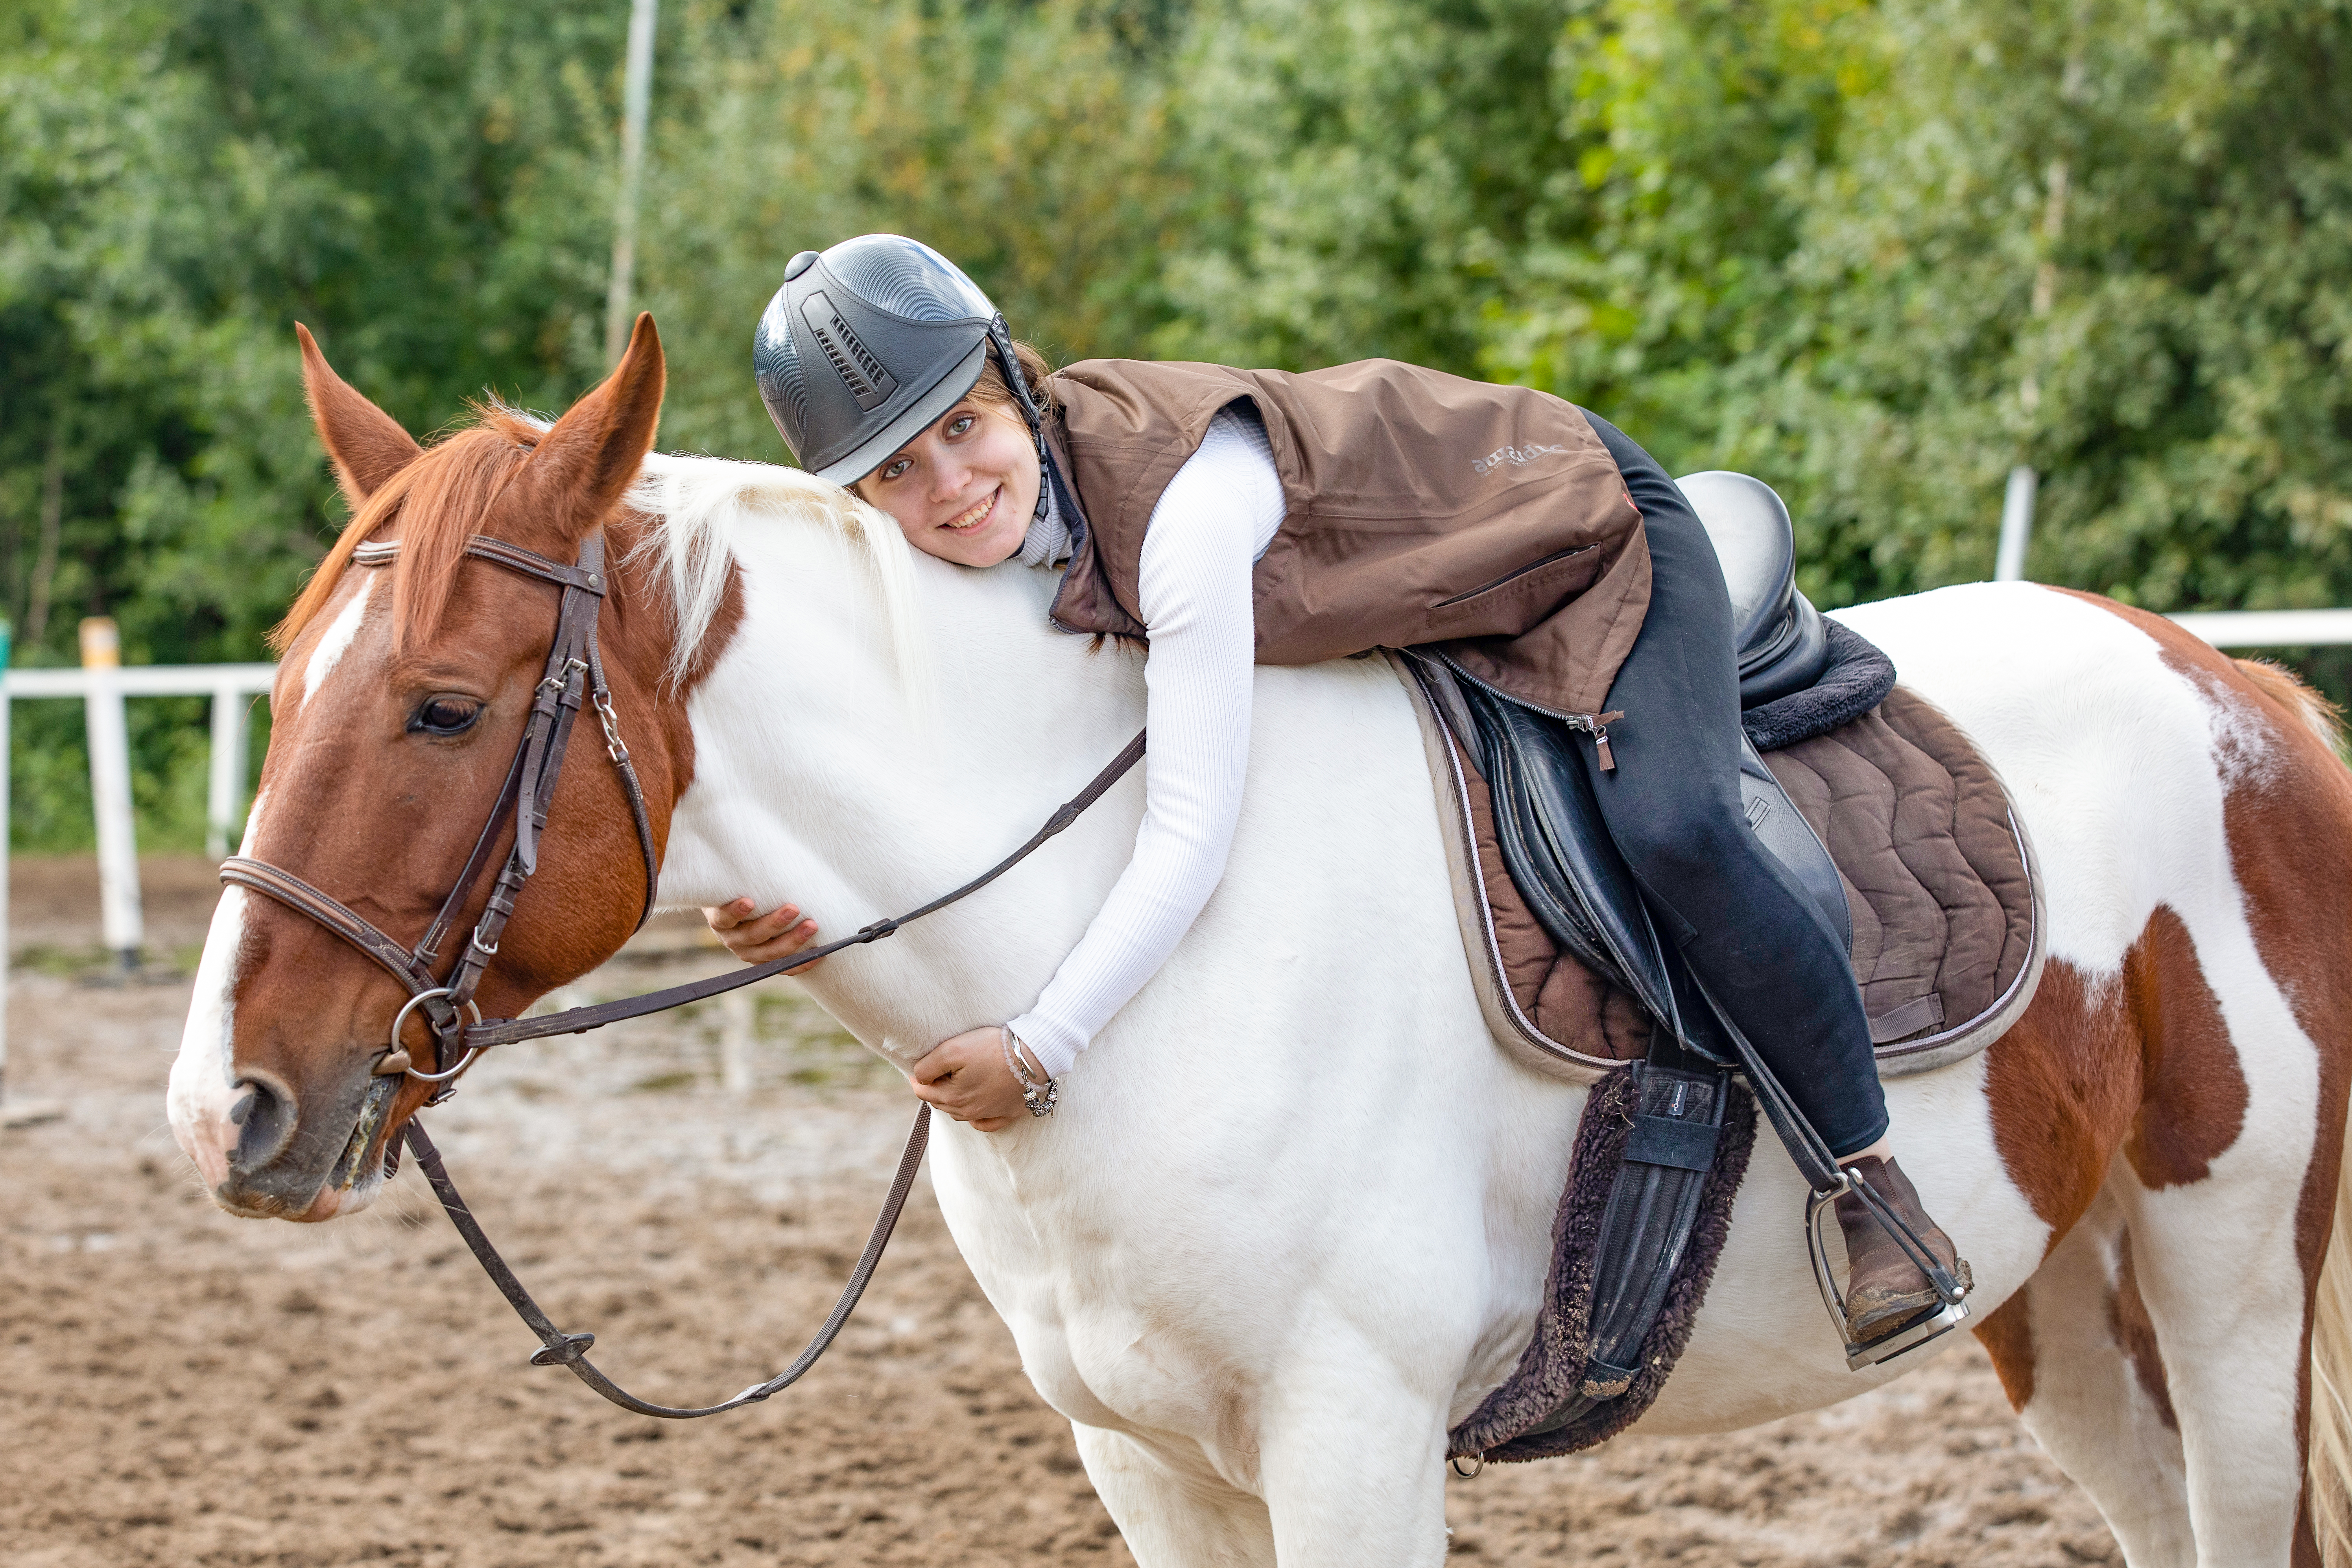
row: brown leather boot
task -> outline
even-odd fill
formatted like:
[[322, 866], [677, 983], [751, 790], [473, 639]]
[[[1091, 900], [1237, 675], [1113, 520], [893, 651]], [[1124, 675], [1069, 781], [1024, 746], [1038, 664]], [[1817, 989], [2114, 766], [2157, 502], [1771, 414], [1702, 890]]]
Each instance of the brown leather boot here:
[[[1939, 1297], [1931, 1283], [1896, 1239], [1873, 1217], [1860, 1196], [1851, 1192], [1835, 1199], [1834, 1208], [1844, 1239], [1850, 1267], [1844, 1303], [1849, 1341], [1860, 1346], [1882, 1339], [1938, 1304]], [[1869, 1157], [1840, 1163], [1859, 1172], [1871, 1186], [1913, 1229], [1965, 1289], [1973, 1285], [1969, 1267], [1946, 1234], [1927, 1216], [1915, 1189], [1894, 1161]]]

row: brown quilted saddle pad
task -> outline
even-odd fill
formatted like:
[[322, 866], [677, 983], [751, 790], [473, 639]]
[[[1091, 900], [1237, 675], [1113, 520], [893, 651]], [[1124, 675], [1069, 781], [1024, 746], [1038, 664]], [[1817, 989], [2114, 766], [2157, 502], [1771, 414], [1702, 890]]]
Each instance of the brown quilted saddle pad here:
[[[1837, 863], [1853, 919], [1853, 963], [1885, 1077], [1926, 1070], [1982, 1050], [2021, 1014], [2039, 982], [2048, 926], [2030, 845], [1999, 777], [1955, 724], [1924, 699], [1898, 686], [1879, 708], [1832, 731], [1766, 754], [1765, 762]], [[1407, 676], [1437, 786], [1465, 948], [1490, 1026], [1507, 1050], [1539, 1071], [1580, 1083], [1647, 1050], [1651, 1023], [1636, 1001], [1561, 951], [1531, 913], [1504, 868], [1486, 785], [1473, 757]]]

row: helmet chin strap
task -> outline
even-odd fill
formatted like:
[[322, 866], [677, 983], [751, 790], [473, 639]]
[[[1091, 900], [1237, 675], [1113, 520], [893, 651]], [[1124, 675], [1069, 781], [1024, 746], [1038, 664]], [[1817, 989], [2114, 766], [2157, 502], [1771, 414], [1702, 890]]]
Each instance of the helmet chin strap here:
[[1005, 319], [1001, 312], [992, 317], [988, 328], [988, 338], [997, 356], [1006, 382], [1029, 425], [1040, 463], [1038, 492], [1031, 521], [1033, 525], [1047, 513], [1054, 479], [1052, 463], [1045, 433], [1043, 411], [1022, 370]]

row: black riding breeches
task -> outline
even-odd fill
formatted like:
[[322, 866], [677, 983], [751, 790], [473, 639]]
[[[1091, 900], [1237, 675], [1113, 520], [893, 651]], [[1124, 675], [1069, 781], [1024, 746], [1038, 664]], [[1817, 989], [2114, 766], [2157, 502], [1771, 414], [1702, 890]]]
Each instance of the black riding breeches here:
[[[1738, 779], [1740, 708], [1729, 599], [1715, 548], [1685, 497], [1655, 461], [1608, 422], [1588, 416], [1622, 471], [1643, 520], [1653, 564], [1652, 595], [1643, 625], [1609, 693], [1607, 707], [1624, 715], [1609, 726], [1615, 770], [1589, 769], [1601, 814], [1668, 940], [1677, 942], [1691, 970], [1749, 1039], [1833, 1152], [1843, 1157], [1883, 1136], [1888, 1122], [1864, 1006], [1841, 943], [1794, 877], [1761, 845], [1744, 817]], [[1579, 749], [1590, 765], [1595, 761], [1589, 740]]]

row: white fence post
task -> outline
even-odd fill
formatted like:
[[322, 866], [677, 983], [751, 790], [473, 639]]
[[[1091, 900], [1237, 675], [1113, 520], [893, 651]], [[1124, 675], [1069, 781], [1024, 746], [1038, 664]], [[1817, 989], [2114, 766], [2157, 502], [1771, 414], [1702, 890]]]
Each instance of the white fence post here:
[[750, 1094], [754, 1087], [753, 1051], [756, 1031], [756, 1003], [750, 986], [725, 993], [720, 999], [721, 1025], [720, 1046], [722, 1089], [730, 1095], [740, 1097]]
[[143, 933], [125, 712], [117, 674], [121, 664], [118, 629], [110, 617], [89, 617], [80, 622], [81, 663], [89, 679], [85, 700], [90, 773], [100, 863], [103, 942], [127, 969], [137, 967]]
[[207, 805], [206, 853], [215, 862], [227, 857], [243, 790], [247, 744], [245, 694], [235, 685], [224, 683], [212, 692], [210, 721], [211, 734]]
[[1995, 580], [2004, 582], [2022, 580], [2034, 517], [2038, 488], [2038, 475], [2032, 467], [2020, 463], [2009, 474], [1997, 555]]
[[7, 981], [11, 957], [8, 934], [11, 710], [5, 671], [10, 658], [11, 626], [5, 619], [0, 619], [0, 1104], [5, 1103], [5, 1073], [7, 1055]]

